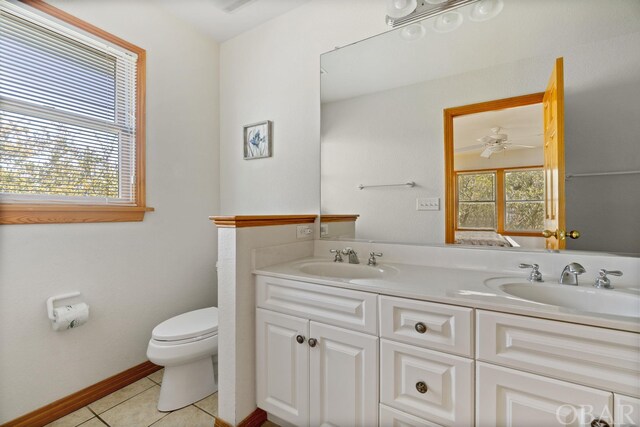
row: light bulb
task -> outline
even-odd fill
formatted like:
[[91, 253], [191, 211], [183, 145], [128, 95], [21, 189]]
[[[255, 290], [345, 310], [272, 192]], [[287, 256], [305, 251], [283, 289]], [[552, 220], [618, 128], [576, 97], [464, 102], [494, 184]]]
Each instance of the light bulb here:
[[485, 21], [493, 18], [499, 14], [502, 10], [504, 6], [503, 0], [481, 0], [473, 5], [472, 9], [469, 13], [469, 19], [473, 21], [478, 22]]
[[417, 7], [417, 0], [389, 0], [387, 4], [387, 15], [391, 18], [397, 19], [404, 17], [412, 13]]
[[462, 24], [464, 19], [462, 14], [456, 11], [452, 11], [443, 14], [437, 17], [433, 22], [433, 30], [440, 33], [444, 33], [452, 31], [458, 28]]
[[403, 9], [407, 7], [408, 1], [406, 0], [395, 0], [394, 3], [394, 8], [397, 9]]
[[407, 41], [414, 41], [419, 39], [423, 37], [426, 33], [424, 26], [420, 23], [415, 23], [402, 28], [400, 34], [401, 38]]

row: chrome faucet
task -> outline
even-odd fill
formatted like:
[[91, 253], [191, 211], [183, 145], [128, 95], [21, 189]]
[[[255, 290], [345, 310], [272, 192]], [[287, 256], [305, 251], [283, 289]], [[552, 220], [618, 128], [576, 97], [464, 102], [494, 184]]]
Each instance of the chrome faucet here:
[[383, 255], [383, 253], [377, 253], [373, 251], [370, 252], [370, 257], [368, 261], [367, 265], [371, 266], [375, 266], [377, 265], [377, 261], [376, 257], [382, 257]]
[[519, 268], [531, 268], [532, 270], [529, 275], [528, 280], [533, 283], [534, 282], [544, 282], [542, 275], [542, 274], [539, 270], [539, 265], [537, 264], [527, 264], [521, 263], [520, 265], [519, 263]]
[[337, 249], [332, 249], [331, 248], [330, 253], [335, 254], [334, 257], [334, 262], [343, 262], [342, 256], [341, 254], [341, 250]]
[[559, 282], [560, 284], [573, 285], [578, 286], [578, 276], [586, 272], [584, 267], [578, 263], [570, 263], [564, 268], [561, 274]]
[[609, 278], [608, 279], [607, 275], [617, 276], [621, 276], [624, 274], [618, 270], [611, 271], [604, 269], [599, 270], [599, 275], [595, 282], [593, 286], [596, 288], [614, 289]]
[[357, 256], [357, 252], [356, 252], [350, 247], [348, 247], [342, 250], [342, 254], [348, 256], [348, 260], [350, 264], [359, 264], [360, 262]]

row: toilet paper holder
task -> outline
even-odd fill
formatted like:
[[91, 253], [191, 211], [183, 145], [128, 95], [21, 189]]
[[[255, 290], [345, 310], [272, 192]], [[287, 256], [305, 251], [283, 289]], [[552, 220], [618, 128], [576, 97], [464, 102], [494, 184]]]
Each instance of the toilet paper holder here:
[[66, 299], [79, 296], [82, 294], [76, 291], [77, 292], [72, 292], [58, 295], [48, 298], [46, 303], [48, 316], [50, 320], [55, 321], [56, 317], [54, 315], [54, 310], [53, 303], [58, 300]]

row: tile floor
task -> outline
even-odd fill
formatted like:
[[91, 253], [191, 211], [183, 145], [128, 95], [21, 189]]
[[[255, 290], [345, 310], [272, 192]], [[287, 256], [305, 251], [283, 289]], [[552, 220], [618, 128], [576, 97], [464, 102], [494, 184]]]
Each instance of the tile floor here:
[[[150, 375], [47, 425], [51, 427], [108, 427], [212, 427], [214, 423], [214, 418], [217, 414], [218, 402], [218, 395], [215, 393], [191, 405], [172, 412], [159, 412], [156, 407], [159, 394], [163, 371], [161, 370]], [[274, 427], [275, 425], [268, 422], [262, 425]]]

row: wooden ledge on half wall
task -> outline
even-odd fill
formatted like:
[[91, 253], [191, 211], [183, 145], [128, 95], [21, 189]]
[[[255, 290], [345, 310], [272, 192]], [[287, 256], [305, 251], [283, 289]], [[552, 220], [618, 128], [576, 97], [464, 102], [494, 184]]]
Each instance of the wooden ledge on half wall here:
[[340, 222], [355, 222], [359, 218], [360, 214], [321, 214], [321, 223]]
[[315, 214], [302, 214], [300, 215], [247, 215], [225, 216], [213, 216], [209, 217], [217, 227], [226, 228], [256, 227], [265, 226], [272, 226], [294, 224], [301, 224], [314, 223], [317, 217]]

